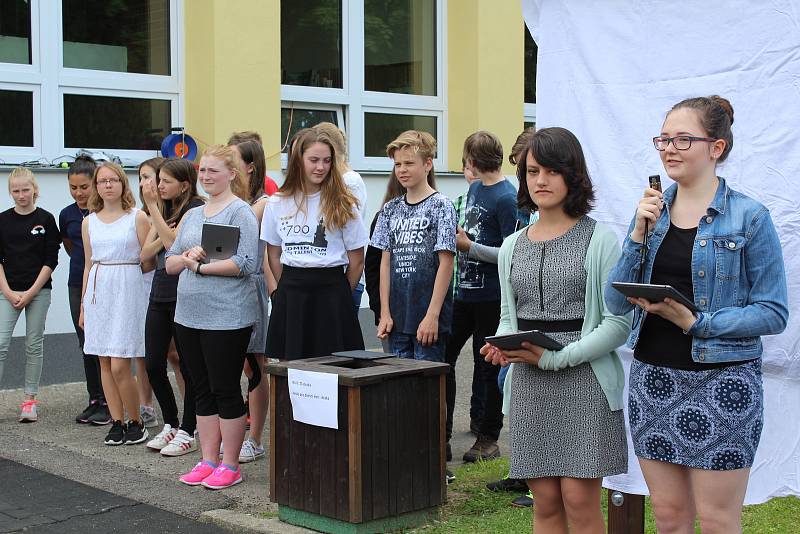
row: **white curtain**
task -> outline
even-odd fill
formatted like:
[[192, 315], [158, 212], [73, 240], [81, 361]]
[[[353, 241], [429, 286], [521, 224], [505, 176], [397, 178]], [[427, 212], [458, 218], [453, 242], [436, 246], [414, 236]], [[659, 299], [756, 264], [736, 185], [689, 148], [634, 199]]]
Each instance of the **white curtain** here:
[[[789, 287], [790, 323], [782, 335], [764, 338], [765, 425], [749, 483], [746, 503], [761, 503], [775, 496], [800, 495], [800, 234], [800, 212], [796, 204], [800, 196], [800, 3], [795, 0], [712, 0], [701, 2], [638, 0], [523, 0], [523, 13], [529, 30], [539, 47], [537, 81], [537, 127], [562, 126], [572, 130], [582, 142], [599, 199], [593, 217], [616, 228], [621, 240], [650, 174], [661, 174], [664, 187], [671, 185], [650, 140], [659, 133], [667, 109], [686, 97], [720, 94], [730, 100], [735, 110], [734, 143], [729, 159], [717, 171], [731, 186], [763, 202], [770, 210], [781, 238]], [[647, 489], [629, 443], [629, 474], [606, 478], [605, 487], [646, 495]], [[627, 370], [632, 354], [626, 349], [622, 354]]]

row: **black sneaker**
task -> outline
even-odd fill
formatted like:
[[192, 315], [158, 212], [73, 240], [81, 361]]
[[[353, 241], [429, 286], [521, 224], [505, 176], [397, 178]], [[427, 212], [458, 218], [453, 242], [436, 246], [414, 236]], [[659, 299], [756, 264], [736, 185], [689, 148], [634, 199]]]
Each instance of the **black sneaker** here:
[[523, 492], [529, 489], [525, 481], [520, 479], [504, 478], [504, 479], [486, 484], [486, 488], [490, 491], [497, 492], [503, 491], [516, 492]]
[[76, 423], [85, 424], [89, 424], [89, 418], [94, 415], [100, 406], [100, 402], [96, 400], [91, 400], [87, 407], [75, 418]]
[[120, 420], [114, 421], [104, 441], [106, 445], [114, 446], [121, 445], [125, 442], [124, 429], [123, 423]]
[[513, 500], [511, 504], [515, 507], [524, 508], [528, 508], [533, 506], [534, 502], [532, 492], [529, 491], [527, 494], [521, 495]]
[[454, 473], [451, 470], [447, 469], [446, 471], [445, 478], [446, 484], [450, 484], [455, 481], [456, 478]]
[[124, 435], [125, 445], [131, 445], [141, 443], [145, 441], [150, 437], [142, 421], [129, 420], [125, 426]]
[[110, 424], [113, 420], [109, 411], [108, 406], [105, 402], [100, 402], [99, 405], [94, 414], [93, 414], [88, 418], [88, 422], [94, 425], [102, 426], [105, 425]]

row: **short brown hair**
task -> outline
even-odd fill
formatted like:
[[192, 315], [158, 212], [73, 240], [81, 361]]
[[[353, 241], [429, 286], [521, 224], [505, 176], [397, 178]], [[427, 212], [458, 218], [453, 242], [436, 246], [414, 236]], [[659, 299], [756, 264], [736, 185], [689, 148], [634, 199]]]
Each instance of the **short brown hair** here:
[[565, 128], [553, 127], [540, 129], [531, 135], [526, 149], [520, 153], [517, 168], [517, 176], [519, 180], [518, 207], [532, 212], [539, 209], [531, 197], [527, 184], [527, 156], [530, 152], [538, 164], [548, 169], [552, 169], [562, 175], [568, 190], [563, 209], [565, 213], [571, 217], [580, 217], [587, 214], [591, 211], [595, 197], [593, 188], [580, 142], [574, 134]]
[[513, 165], [518, 165], [518, 158], [519, 154], [527, 150], [527, 149], [531, 135], [537, 130], [532, 126], [525, 129], [519, 134], [512, 147], [511, 152], [508, 156], [508, 161]]
[[[430, 134], [426, 132], [413, 130], [409, 130], [402, 133], [393, 141], [387, 145], [387, 153], [388, 157], [393, 159], [396, 151], [405, 148], [409, 148], [421, 157], [423, 161], [429, 159], [433, 160], [436, 154], [437, 143], [434, 137]], [[428, 183], [432, 188], [436, 189], [435, 173], [433, 165], [428, 174], [427, 179]]]
[[482, 172], [491, 172], [499, 170], [502, 166], [503, 160], [503, 147], [498, 137], [490, 132], [486, 131], [477, 131], [467, 137], [463, 146], [463, 160], [470, 161], [473, 166]]
[[258, 132], [254, 131], [243, 131], [232, 133], [226, 145], [237, 145], [247, 141], [254, 141], [263, 146], [262, 137]]

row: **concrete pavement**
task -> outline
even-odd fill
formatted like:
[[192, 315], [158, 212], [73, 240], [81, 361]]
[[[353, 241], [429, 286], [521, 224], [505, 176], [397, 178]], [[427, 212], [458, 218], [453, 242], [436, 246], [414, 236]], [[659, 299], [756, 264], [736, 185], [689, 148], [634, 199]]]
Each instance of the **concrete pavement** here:
[[[188, 470], [200, 459], [197, 453], [175, 458], [167, 458], [146, 449], [144, 445], [109, 447], [102, 443], [108, 428], [75, 424], [74, 417], [86, 405], [86, 391], [83, 382], [44, 386], [40, 389], [40, 421], [33, 424], [17, 423], [18, 405], [22, 399], [22, 390], [0, 390], [0, 457], [48, 473], [103, 491], [115, 496], [194, 520], [202, 519], [237, 530], [252, 532], [308, 532], [279, 522], [274, 517], [278, 507], [268, 501], [268, 457], [242, 466], [244, 483], [217, 493], [200, 487], [191, 488], [179, 483], [177, 477]], [[475, 438], [469, 432], [469, 399], [472, 370], [472, 356], [469, 343], [462, 353], [457, 370], [459, 384], [452, 444], [454, 460], [459, 462], [463, 453], [471, 446]], [[14, 491], [13, 485], [5, 484], [0, 489], [0, 499]], [[507, 432], [505, 428], [500, 438], [503, 455], [507, 450]], [[161, 429], [150, 429], [152, 436]], [[150, 524], [159, 520], [155, 514]], [[143, 507], [145, 515], [151, 508]]]

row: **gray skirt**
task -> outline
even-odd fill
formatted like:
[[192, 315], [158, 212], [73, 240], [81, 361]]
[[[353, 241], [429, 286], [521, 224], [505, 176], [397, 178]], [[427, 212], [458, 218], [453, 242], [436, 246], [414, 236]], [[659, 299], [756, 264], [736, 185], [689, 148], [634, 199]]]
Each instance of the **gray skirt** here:
[[577, 366], [558, 371], [545, 371], [529, 364], [515, 364], [512, 376], [510, 422], [511, 451], [509, 477], [520, 479], [551, 477], [596, 478], [627, 472], [627, 446], [623, 410], [611, 411], [606, 397], [589, 363]]
[[251, 274], [255, 284], [258, 302], [257, 309], [257, 319], [254, 325], [247, 351], [249, 353], [263, 354], [266, 348], [267, 328], [269, 297], [264, 277], [263, 272]]

